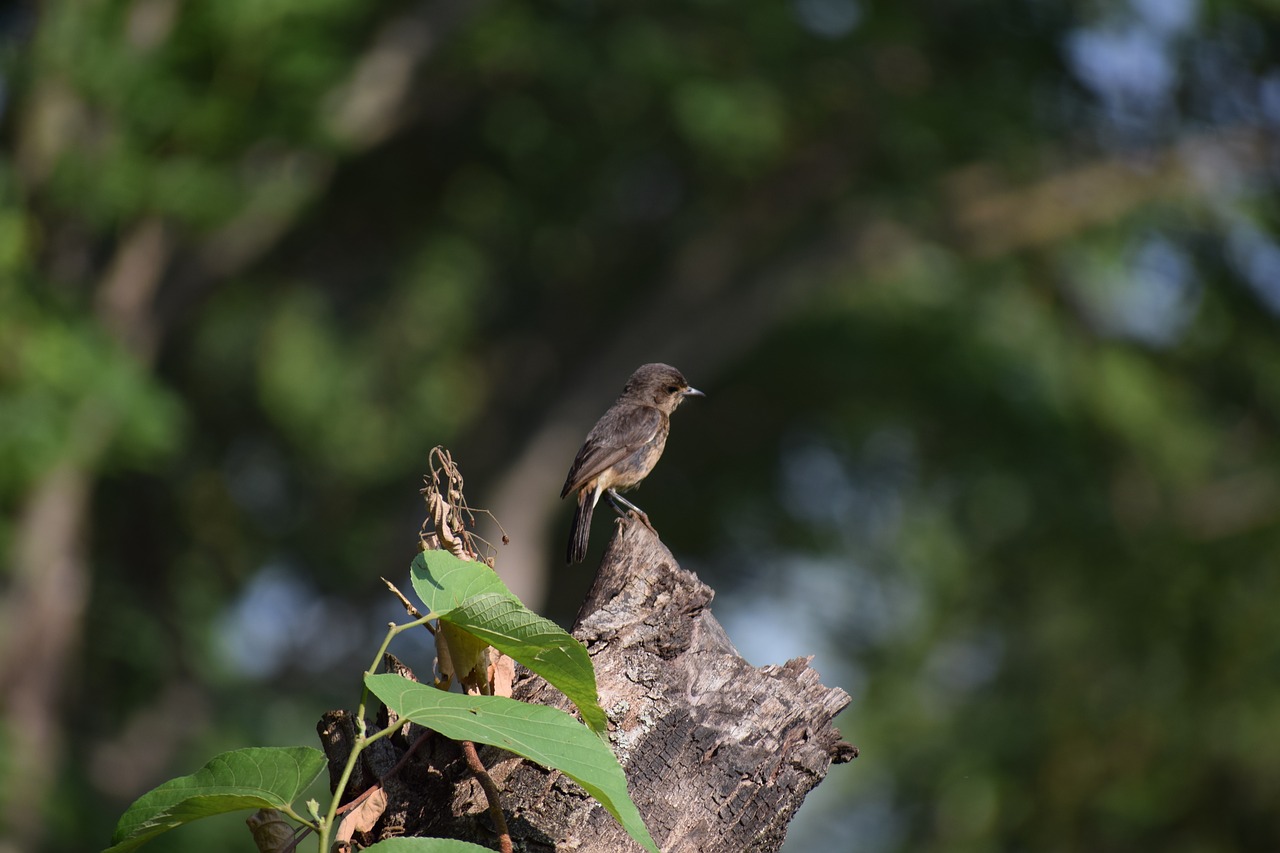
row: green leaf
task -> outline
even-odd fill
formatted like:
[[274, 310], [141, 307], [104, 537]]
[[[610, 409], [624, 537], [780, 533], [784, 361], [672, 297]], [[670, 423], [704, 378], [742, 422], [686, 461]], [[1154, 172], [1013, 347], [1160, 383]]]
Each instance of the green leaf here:
[[196, 773], [170, 780], [140, 797], [122, 816], [112, 837], [113, 846], [106, 853], [122, 853], [136, 848], [160, 833], [197, 819], [243, 809], [273, 808], [286, 809], [323, 771], [327, 763], [324, 753], [309, 747], [253, 748], [230, 751], [215, 757]]
[[437, 838], [391, 838], [376, 843], [365, 850], [380, 853], [492, 853], [491, 848], [460, 840]]
[[369, 689], [398, 714], [456, 740], [467, 740], [496, 746], [568, 775], [604, 806], [637, 842], [653, 853], [659, 853], [628, 793], [625, 775], [607, 743], [564, 712], [551, 707], [520, 702], [505, 697], [469, 696], [449, 693], [390, 674], [367, 675], [365, 682]]
[[540, 675], [562, 692], [577, 706], [588, 726], [598, 734], [607, 728], [607, 718], [599, 703], [594, 669], [586, 648], [578, 641], [553, 622], [530, 611], [517, 600], [498, 593], [485, 593], [470, 598], [461, 605], [442, 615], [442, 619], [485, 641]]
[[595, 732], [604, 732], [608, 719], [599, 704], [594, 669], [584, 646], [556, 624], [527, 609], [505, 586], [495, 572], [480, 563], [462, 560], [445, 551], [425, 551], [414, 559], [411, 569], [414, 588], [427, 607], [445, 621], [487, 642], [541, 676], [567, 696], [578, 708], [588, 726]]
[[471, 597], [487, 593], [498, 593], [516, 599], [495, 572], [483, 563], [463, 560], [445, 551], [433, 550], [419, 553], [412, 562], [411, 569], [412, 582], [414, 589], [429, 611], [441, 614], [450, 611]]

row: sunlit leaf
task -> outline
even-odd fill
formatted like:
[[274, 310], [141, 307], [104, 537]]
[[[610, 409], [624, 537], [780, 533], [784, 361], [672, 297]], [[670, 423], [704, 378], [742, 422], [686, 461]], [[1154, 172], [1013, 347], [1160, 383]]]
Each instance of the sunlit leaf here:
[[500, 747], [546, 767], [559, 770], [582, 786], [593, 797], [600, 802], [638, 843], [654, 853], [658, 851], [628, 793], [625, 775], [607, 743], [561, 710], [494, 696], [469, 696], [449, 693], [390, 674], [367, 675], [367, 687], [399, 715], [457, 740], [468, 740]]
[[562, 692], [577, 706], [588, 726], [599, 733], [607, 728], [607, 718], [599, 705], [594, 669], [586, 648], [577, 640], [553, 622], [530, 611], [513, 598], [497, 593], [487, 593], [471, 598], [441, 618], [486, 641], [505, 654], [537, 673]]
[[605, 730], [608, 721], [599, 705], [594, 670], [585, 647], [556, 624], [527, 609], [505, 586], [495, 572], [481, 563], [462, 560], [445, 551], [426, 551], [416, 557], [411, 567], [414, 589], [430, 610], [439, 614], [441, 619], [485, 641], [541, 676], [575, 703], [590, 728], [600, 733]]
[[460, 840], [436, 838], [391, 838], [376, 843], [365, 849], [377, 853], [492, 853], [491, 848]]
[[430, 611], [438, 613], [448, 612], [472, 597], [487, 593], [498, 593], [514, 598], [512, 594], [494, 571], [480, 562], [462, 560], [445, 551], [433, 550], [417, 554], [411, 565], [412, 584], [419, 597]]
[[122, 816], [112, 837], [113, 846], [106, 853], [122, 853], [136, 848], [155, 836], [175, 827], [202, 818], [243, 809], [286, 808], [316, 779], [326, 766], [327, 760], [321, 751], [307, 747], [251, 748], [227, 752], [215, 757], [196, 773], [170, 780], [140, 797]]

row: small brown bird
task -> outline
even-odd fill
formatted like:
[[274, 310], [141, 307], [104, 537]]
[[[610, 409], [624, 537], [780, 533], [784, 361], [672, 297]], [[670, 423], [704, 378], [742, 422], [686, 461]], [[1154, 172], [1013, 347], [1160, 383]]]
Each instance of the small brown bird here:
[[561, 493], [562, 499], [574, 490], [578, 494], [567, 554], [567, 563], [581, 562], [586, 554], [593, 510], [601, 495], [605, 494], [620, 513], [619, 504], [636, 513], [649, 525], [647, 515], [617, 492], [635, 487], [651, 472], [663, 452], [670, 428], [669, 416], [687, 396], [705, 396], [701, 391], [691, 388], [679, 370], [666, 364], [654, 363], [641, 366], [631, 376], [619, 397], [593, 427], [575, 458]]

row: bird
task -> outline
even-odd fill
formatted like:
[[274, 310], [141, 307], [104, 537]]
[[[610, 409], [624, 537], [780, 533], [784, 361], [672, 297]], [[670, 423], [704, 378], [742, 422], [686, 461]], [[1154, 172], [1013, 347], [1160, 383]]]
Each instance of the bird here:
[[667, 364], [651, 363], [640, 366], [630, 377], [618, 398], [591, 429], [571, 466], [561, 493], [561, 499], [577, 491], [577, 506], [573, 519], [567, 553], [567, 564], [581, 562], [586, 554], [593, 511], [600, 497], [604, 494], [621, 514], [620, 506], [634, 513], [652, 530], [647, 515], [618, 492], [638, 486], [654, 468], [664, 449], [670, 429], [669, 417], [687, 396], [705, 397], [704, 393], [690, 386], [680, 371]]

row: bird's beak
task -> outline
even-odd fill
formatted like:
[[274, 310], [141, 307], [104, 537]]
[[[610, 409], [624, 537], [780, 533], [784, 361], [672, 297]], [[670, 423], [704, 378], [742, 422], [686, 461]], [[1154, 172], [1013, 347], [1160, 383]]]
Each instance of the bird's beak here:
[[706, 395], [701, 391], [695, 388], [690, 387], [685, 389], [682, 393], [683, 396], [690, 396], [705, 397]]

